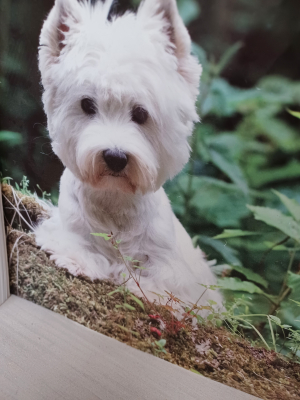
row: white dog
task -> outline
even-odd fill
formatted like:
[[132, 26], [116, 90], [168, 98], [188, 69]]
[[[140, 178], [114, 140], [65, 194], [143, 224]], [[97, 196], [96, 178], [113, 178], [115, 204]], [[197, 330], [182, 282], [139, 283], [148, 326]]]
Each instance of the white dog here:
[[[109, 241], [90, 233], [113, 233], [122, 254], [139, 261], [145, 269], [141, 270], [140, 285], [152, 300], [155, 296], [152, 292], [164, 294], [166, 289], [186, 302], [195, 303], [204, 289], [200, 284], [213, 285], [216, 281], [200, 248], [195, 249], [189, 236], [175, 216], [162, 186], [164, 182], [179, 173], [188, 160], [190, 150], [188, 139], [198, 118], [195, 107], [201, 68], [196, 58], [191, 55], [191, 40], [178, 12], [175, 0], [144, 0], [136, 13], [127, 13], [120, 17], [108, 18], [113, 1], [57, 0], [43, 26], [40, 39], [39, 64], [44, 90], [43, 99], [53, 149], [66, 167], [60, 183], [59, 207], [52, 210], [51, 218], [43, 222], [36, 230], [37, 244], [50, 254], [58, 267], [66, 268], [73, 275], [86, 275], [93, 279], [112, 279], [117, 282], [122, 282], [121, 274], [128, 271], [118, 253]], [[212, 299], [220, 305], [223, 299], [217, 291], [207, 291], [201, 301]], [[132, 278], [126, 283], [133, 292], [141, 294]]]

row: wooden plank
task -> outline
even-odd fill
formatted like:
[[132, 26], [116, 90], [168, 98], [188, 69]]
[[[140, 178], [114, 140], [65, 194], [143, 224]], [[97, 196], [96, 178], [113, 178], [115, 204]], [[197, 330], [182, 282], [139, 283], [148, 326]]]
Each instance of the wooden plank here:
[[86, 328], [60, 315], [12, 295], [0, 308], [0, 398], [7, 400], [94, 400], [98, 399], [105, 400], [190, 400], [194, 399], [201, 400], [230, 400], [234, 399], [243, 400], [256, 399], [254, 397], [191, 372], [153, 356], [139, 351], [117, 341]]
[[0, 182], [0, 305], [6, 301], [9, 296], [9, 285], [8, 266], [6, 240], [4, 221], [3, 207], [2, 198], [2, 188]]

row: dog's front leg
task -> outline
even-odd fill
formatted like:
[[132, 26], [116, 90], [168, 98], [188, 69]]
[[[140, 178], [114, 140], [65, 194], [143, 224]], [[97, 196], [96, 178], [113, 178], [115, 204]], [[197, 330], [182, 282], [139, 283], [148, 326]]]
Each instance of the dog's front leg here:
[[50, 259], [55, 261], [56, 266], [67, 269], [73, 276], [85, 275], [93, 279], [107, 279], [109, 276], [109, 261], [101, 253], [93, 251], [90, 240], [91, 233], [87, 224], [84, 220], [76, 194], [73, 190], [78, 190], [77, 183], [75, 179], [69, 171], [65, 170], [61, 180], [59, 204], [59, 207], [53, 207], [51, 211], [51, 216], [35, 229], [36, 240], [38, 245], [46, 252], [50, 255]]

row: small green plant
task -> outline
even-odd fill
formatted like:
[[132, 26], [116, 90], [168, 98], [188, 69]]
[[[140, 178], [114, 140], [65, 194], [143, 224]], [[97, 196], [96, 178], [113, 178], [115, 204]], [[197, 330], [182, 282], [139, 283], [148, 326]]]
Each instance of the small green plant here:
[[168, 354], [165, 348], [166, 342], [166, 340], [165, 339], [161, 339], [158, 341], [153, 342], [155, 343], [151, 343], [154, 349], [155, 354], [158, 355], [160, 353]]
[[135, 307], [131, 306], [128, 302], [128, 298], [129, 298], [138, 304], [140, 308], [144, 311], [145, 311], [144, 305], [140, 299], [139, 299], [131, 293], [129, 289], [125, 286], [126, 280], [126, 274], [122, 273], [122, 277], [124, 281], [117, 289], [109, 293], [108, 295], [111, 296], [117, 293], [123, 294], [122, 295], [124, 299], [124, 303], [121, 305], [117, 305], [114, 307], [118, 308], [122, 308], [126, 311], [127, 310], [135, 310]]
[[287, 339], [289, 340], [289, 343], [287, 345], [290, 349], [294, 358], [296, 358], [297, 354], [300, 349], [300, 332], [298, 329], [297, 331], [290, 329], [289, 335]]
[[[235, 314], [235, 309], [240, 309], [241, 301], [240, 304], [234, 303], [226, 312], [222, 312], [219, 318], [222, 318], [229, 330], [236, 334], [243, 335], [242, 331], [251, 329], [255, 332], [261, 343], [270, 351], [271, 348], [263, 334], [257, 328], [252, 321], [255, 318], [261, 317], [265, 319], [269, 328], [270, 332], [272, 346], [275, 351], [279, 353], [279, 345], [282, 349], [285, 346], [291, 350], [291, 355], [293, 358], [297, 356], [297, 353], [300, 348], [300, 331], [294, 329], [291, 325], [283, 324], [278, 316], [263, 314], [252, 314], [248, 313], [242, 314], [239, 313]], [[281, 340], [277, 331], [279, 327], [284, 339]]]
[[[266, 298], [269, 304], [269, 307], [266, 313], [254, 313], [248, 312], [252, 302], [248, 302], [239, 301], [234, 303], [223, 316], [223, 317], [235, 331], [238, 326], [247, 326], [254, 330], [266, 347], [270, 348], [266, 338], [264, 338], [261, 331], [269, 327], [270, 340], [275, 351], [277, 351], [277, 342], [279, 337], [278, 328], [283, 338], [288, 334], [287, 338], [294, 343], [294, 348], [298, 348], [297, 342], [298, 338], [298, 330], [292, 327], [298, 320], [294, 320], [292, 324], [288, 322], [282, 322], [285, 318], [285, 314], [284, 310], [291, 309], [291, 300], [297, 303], [299, 297], [300, 279], [300, 270], [292, 272], [296, 253], [300, 250], [300, 204], [281, 193], [274, 191], [275, 194], [289, 213], [289, 215], [285, 215], [282, 211], [273, 208], [247, 205], [253, 213], [255, 219], [263, 222], [273, 229], [282, 233], [281, 239], [274, 243], [267, 243], [268, 249], [260, 262], [261, 267], [271, 251], [277, 251], [278, 247], [289, 254], [289, 260], [280, 291], [277, 295], [272, 295], [267, 292], [267, 282], [258, 274], [243, 267], [241, 263], [234, 265], [227, 265], [226, 270], [226, 274], [233, 272], [238, 272], [240, 276], [244, 276], [244, 281], [241, 278], [224, 276], [218, 280], [219, 285], [226, 291], [230, 293], [234, 292], [238, 293], [242, 292]], [[239, 237], [249, 239], [266, 233], [263, 232], [253, 232], [238, 230], [227, 230], [214, 238], [217, 240], [228, 240]], [[241, 312], [242, 305], [246, 312]], [[261, 324], [259, 329], [254, 325]], [[215, 318], [213, 315], [208, 318]], [[298, 311], [300, 320], [300, 311]]]
[[[24, 195], [33, 197], [33, 193], [29, 190], [30, 183], [29, 179], [24, 175], [20, 183], [15, 182], [15, 189]], [[47, 193], [48, 192], [42, 190], [40, 186], [37, 184], [36, 186], [39, 190], [41, 194], [41, 198], [44, 200], [50, 200], [51, 198], [51, 194]], [[7, 184], [11, 185], [11, 181], [14, 179], [10, 177], [1, 177], [1, 183], [3, 184]]]
[[42, 197], [43, 200], [51, 200], [51, 194], [46, 192], [45, 190], [44, 192], [38, 184], [36, 185], [39, 190], [40, 190]]
[[16, 190], [17, 190], [23, 194], [28, 196], [32, 196], [33, 195], [29, 189], [29, 179], [25, 176], [24, 175], [19, 185], [16, 181], [15, 186]]
[[151, 303], [148, 299], [140, 285], [139, 280], [140, 275], [138, 275], [137, 271], [142, 272], [145, 268], [141, 266], [139, 261], [134, 259], [129, 256], [123, 256], [119, 248], [120, 240], [116, 240], [113, 233], [109, 234], [105, 233], [91, 233], [92, 235], [98, 237], [102, 237], [106, 241], [110, 241], [112, 245], [117, 252], [119, 258], [125, 266], [129, 274], [129, 276], [127, 280], [123, 282], [123, 286], [128, 280], [133, 279], [135, 283], [139, 289], [143, 297], [151, 309]]
[[10, 181], [11, 181], [14, 179], [10, 177], [2, 177], [2, 173], [0, 171], [1, 180], [1, 184], [6, 184], [10, 185]]

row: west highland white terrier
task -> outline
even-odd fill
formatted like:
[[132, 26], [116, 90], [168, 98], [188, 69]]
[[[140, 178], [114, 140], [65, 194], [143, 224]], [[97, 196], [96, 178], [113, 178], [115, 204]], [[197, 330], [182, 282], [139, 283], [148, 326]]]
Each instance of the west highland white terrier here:
[[[128, 272], [118, 252], [109, 242], [90, 233], [112, 233], [122, 254], [138, 260], [143, 269], [137, 270], [140, 286], [152, 301], [156, 297], [153, 292], [165, 295], [165, 291], [171, 292], [185, 302], [195, 303], [204, 290], [200, 284], [213, 285], [217, 282], [200, 248], [194, 248], [190, 238], [174, 214], [162, 185], [181, 171], [189, 158], [190, 149], [188, 139], [198, 118], [195, 106], [201, 70], [198, 60], [191, 54], [191, 40], [178, 12], [175, 0], [143, 0], [136, 13], [128, 12], [121, 16], [111, 17], [110, 12], [113, 1], [69, 0], [57, 0], [43, 26], [40, 38], [39, 63], [44, 90], [43, 99], [53, 149], [66, 168], [61, 178], [58, 208], [52, 209], [50, 218], [36, 228], [37, 244], [50, 255], [58, 267], [66, 268], [73, 275], [85, 275], [93, 279], [111, 279], [120, 284]], [[221, 305], [222, 299], [219, 292], [208, 290], [200, 301], [211, 299]], [[140, 296], [141, 292], [132, 278], [127, 283], [128, 288]]]

